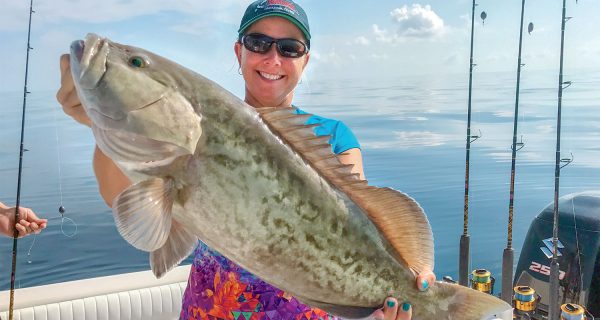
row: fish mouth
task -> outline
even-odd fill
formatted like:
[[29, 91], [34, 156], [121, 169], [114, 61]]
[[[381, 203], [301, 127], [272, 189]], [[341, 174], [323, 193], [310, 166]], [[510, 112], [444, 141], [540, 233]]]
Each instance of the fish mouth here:
[[71, 55], [71, 69], [73, 77], [82, 89], [95, 89], [107, 70], [106, 65], [107, 57], [109, 50], [109, 41], [95, 34], [89, 33], [84, 40], [77, 40], [72, 42], [70, 47]]

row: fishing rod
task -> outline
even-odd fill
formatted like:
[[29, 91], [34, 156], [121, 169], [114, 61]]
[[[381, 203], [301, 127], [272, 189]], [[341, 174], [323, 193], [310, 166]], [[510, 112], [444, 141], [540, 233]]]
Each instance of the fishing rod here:
[[[469, 199], [469, 175], [470, 153], [470, 144], [482, 136], [480, 135], [471, 136], [471, 121], [472, 99], [472, 84], [473, 68], [477, 65], [473, 63], [474, 33], [475, 8], [477, 5], [475, 0], [473, 0], [472, 5], [471, 33], [470, 52], [469, 78], [468, 101], [468, 117], [467, 124], [466, 147], [465, 183], [464, 204], [464, 218], [463, 233], [460, 239], [459, 268], [459, 285], [468, 286], [468, 280], [470, 260], [470, 237], [468, 233], [468, 221]], [[483, 22], [487, 16], [486, 12], [482, 12], [481, 15]]]
[[[513, 130], [511, 168], [510, 182], [509, 201], [508, 228], [507, 245], [503, 252], [502, 277], [502, 285], [501, 298], [508, 303], [512, 303], [513, 283], [513, 274], [514, 252], [512, 245], [512, 232], [514, 204], [514, 192], [516, 168], [516, 157], [517, 151], [521, 150], [524, 146], [522, 140], [517, 143], [519, 107], [520, 83], [521, 70], [524, 65], [521, 60], [522, 54], [522, 49], [524, 22], [525, 0], [522, 0], [519, 42], [518, 56], [516, 88]], [[533, 29], [533, 23], [529, 23], [528, 28], [529, 34]]]
[[[19, 221], [20, 196], [21, 188], [22, 169], [24, 149], [24, 140], [25, 118], [27, 95], [30, 93], [27, 88], [28, 82], [28, 74], [29, 52], [33, 49], [30, 44], [32, 14], [34, 13], [33, 6], [33, 0], [30, 0], [29, 21], [28, 30], [26, 59], [25, 72], [24, 89], [22, 110], [21, 129], [20, 140], [19, 161], [17, 185], [17, 189], [15, 211], [15, 223]], [[14, 299], [14, 295], [16, 272], [17, 254], [18, 236], [19, 232], [16, 228], [16, 224], [15, 225], [13, 231], [13, 238], [12, 261], [10, 291], [9, 316], [8, 320], [13, 320]]]
[[563, 0], [562, 12], [561, 29], [560, 67], [559, 68], [558, 99], [557, 114], [557, 133], [556, 146], [555, 169], [554, 204], [553, 218], [552, 255], [550, 270], [550, 281], [549, 320], [558, 320], [560, 312], [559, 307], [559, 274], [558, 251], [558, 222], [559, 198], [560, 170], [571, 162], [573, 159], [561, 159], [560, 151], [562, 98], [563, 90], [571, 85], [571, 81], [563, 81], [564, 40], [565, 28], [566, 23], [571, 17], [566, 17], [566, 0]]

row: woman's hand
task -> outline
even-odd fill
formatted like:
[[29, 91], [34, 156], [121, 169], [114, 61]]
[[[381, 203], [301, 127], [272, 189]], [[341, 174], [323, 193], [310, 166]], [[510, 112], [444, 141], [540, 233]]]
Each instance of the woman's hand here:
[[[385, 300], [383, 309], [378, 310], [373, 313], [371, 317], [375, 319], [390, 320], [410, 320], [412, 316], [412, 307], [410, 303], [406, 301], [400, 303], [394, 298], [390, 297]], [[427, 290], [431, 284], [435, 282], [435, 274], [430, 271], [425, 271], [417, 276], [417, 288], [422, 291]]]
[[15, 207], [7, 207], [0, 202], [0, 233], [9, 237], [13, 237], [14, 227], [16, 226], [19, 238], [23, 237], [32, 233], [39, 234], [47, 225], [47, 219], [40, 219], [31, 209], [23, 207], [19, 207], [19, 222], [15, 225], [14, 221], [15, 215]]
[[91, 128], [91, 121], [84, 108], [83, 107], [75, 89], [70, 66], [70, 58], [69, 54], [65, 54], [60, 57], [61, 85], [56, 95], [57, 100], [62, 106], [64, 112], [78, 122]]

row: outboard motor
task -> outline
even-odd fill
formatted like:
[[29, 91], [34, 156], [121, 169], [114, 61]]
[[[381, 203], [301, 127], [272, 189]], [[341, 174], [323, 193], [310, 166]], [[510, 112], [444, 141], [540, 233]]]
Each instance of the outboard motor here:
[[[560, 268], [560, 280], [559, 305], [570, 303], [584, 307], [592, 318], [600, 317], [600, 191], [589, 191], [564, 196], [559, 199], [559, 227], [558, 260]], [[536, 314], [548, 314], [550, 279], [550, 264], [553, 252], [552, 234], [553, 230], [553, 216], [554, 204], [551, 203], [535, 218], [530, 227], [521, 252], [516, 271], [514, 285], [533, 287], [541, 297]]]

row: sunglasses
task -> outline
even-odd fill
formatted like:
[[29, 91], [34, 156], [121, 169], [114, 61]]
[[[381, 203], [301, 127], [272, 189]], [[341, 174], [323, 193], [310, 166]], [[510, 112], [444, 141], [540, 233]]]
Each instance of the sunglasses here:
[[246, 49], [253, 52], [263, 54], [269, 51], [273, 43], [275, 43], [278, 52], [282, 57], [293, 58], [299, 58], [308, 52], [308, 46], [300, 40], [289, 38], [279, 39], [275, 39], [266, 35], [258, 33], [245, 34], [241, 39], [241, 42]]

